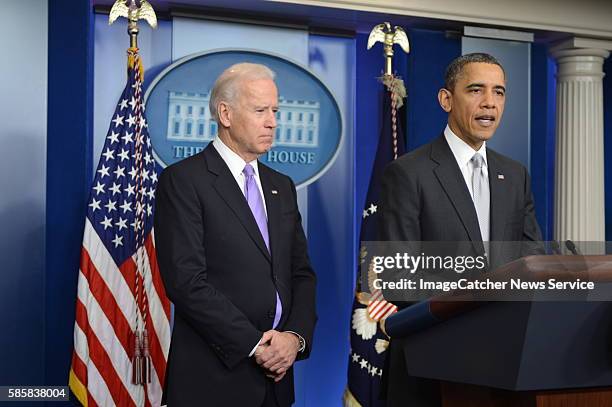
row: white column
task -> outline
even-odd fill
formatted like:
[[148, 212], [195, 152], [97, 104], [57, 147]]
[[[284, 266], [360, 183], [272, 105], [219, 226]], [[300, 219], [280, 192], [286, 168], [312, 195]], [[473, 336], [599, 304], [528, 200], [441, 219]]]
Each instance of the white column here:
[[610, 54], [606, 49], [582, 48], [580, 49], [562, 49], [553, 51], [552, 56], [557, 60], [556, 136], [554, 238], [558, 241], [572, 240], [577, 242], [592, 241], [605, 242], [604, 169], [603, 120], [603, 61]]

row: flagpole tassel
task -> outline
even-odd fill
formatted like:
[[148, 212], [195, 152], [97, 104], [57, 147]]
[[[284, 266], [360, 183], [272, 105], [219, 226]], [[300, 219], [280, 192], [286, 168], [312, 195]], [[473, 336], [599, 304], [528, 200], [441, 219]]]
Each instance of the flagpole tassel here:
[[383, 75], [380, 80], [385, 86], [389, 92], [391, 92], [393, 96], [393, 100], [396, 104], [396, 108], [399, 109], [403, 106], [403, 100], [407, 94], [404, 82], [401, 78], [393, 75]]
[[137, 70], [138, 74], [138, 80], [142, 80], [144, 74], [143, 69], [144, 69], [141, 62], [140, 64], [139, 47], [131, 47], [127, 49], [128, 61], [128, 72], [130, 69]]
[[151, 359], [149, 350], [149, 346], [148, 333], [146, 329], [143, 330], [142, 352], [142, 356], [144, 365], [144, 369], [143, 371], [144, 375], [143, 379], [143, 383], [151, 383]]
[[127, 52], [128, 58], [128, 71], [132, 69], [134, 69], [136, 56], [138, 52], [138, 49], [136, 48], [128, 48]]
[[134, 334], [134, 355], [132, 359], [132, 384], [142, 384], [141, 376], [142, 372], [141, 358], [141, 343], [140, 332], [136, 331]]

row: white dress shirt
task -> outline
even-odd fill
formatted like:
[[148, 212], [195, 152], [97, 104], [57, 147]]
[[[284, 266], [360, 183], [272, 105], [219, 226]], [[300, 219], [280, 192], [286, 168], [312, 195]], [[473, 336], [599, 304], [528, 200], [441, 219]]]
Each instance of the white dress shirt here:
[[[456, 160], [473, 201], [474, 199], [474, 195], [472, 186], [473, 166], [469, 163], [475, 153], [480, 153], [484, 160], [483, 167], [483, 173], [488, 183], [488, 167], [486, 149], [486, 143], [485, 141], [477, 152], [475, 150], [456, 135], [447, 124], [444, 132], [444, 136]], [[482, 236], [484, 242], [489, 240], [489, 236]]]
[[259, 175], [258, 160], [256, 159], [248, 163], [243, 160], [238, 154], [233, 151], [226, 145], [223, 142], [217, 135], [212, 143], [215, 148], [223, 160], [229, 168], [244, 196], [245, 193], [245, 176], [243, 172], [246, 164], [251, 164], [254, 170], [254, 175], [256, 183], [262, 198], [266, 215], [267, 217], [267, 208]]

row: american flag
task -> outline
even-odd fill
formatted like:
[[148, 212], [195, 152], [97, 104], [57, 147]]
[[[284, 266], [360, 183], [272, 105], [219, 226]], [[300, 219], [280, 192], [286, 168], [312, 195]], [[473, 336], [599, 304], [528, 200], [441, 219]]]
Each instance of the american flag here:
[[154, 194], [157, 182], [157, 175], [142, 102], [142, 64], [136, 49], [128, 49], [128, 79], [110, 124], [89, 197], [81, 254], [74, 332], [74, 348], [69, 380], [70, 388], [84, 406], [160, 406], [170, 339], [170, 303], [166, 296], [158, 268], [153, 235]]

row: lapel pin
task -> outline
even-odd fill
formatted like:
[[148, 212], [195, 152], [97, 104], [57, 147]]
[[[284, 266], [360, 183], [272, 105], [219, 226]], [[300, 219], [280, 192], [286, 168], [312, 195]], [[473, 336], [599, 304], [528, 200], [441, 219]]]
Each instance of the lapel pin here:
[[277, 195], [278, 193], [278, 191], [276, 190], [271, 190], [271, 192], [273, 195]]
[[498, 174], [497, 177], [499, 180], [504, 180], [505, 178], [503, 174]]

